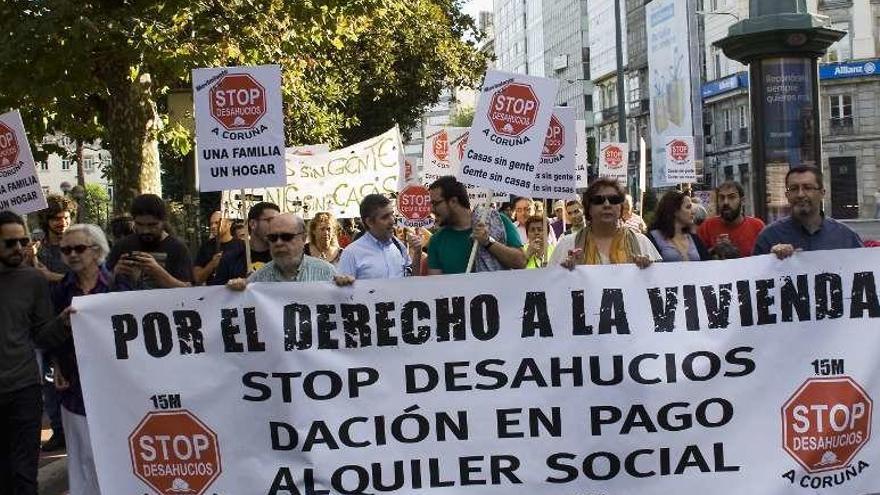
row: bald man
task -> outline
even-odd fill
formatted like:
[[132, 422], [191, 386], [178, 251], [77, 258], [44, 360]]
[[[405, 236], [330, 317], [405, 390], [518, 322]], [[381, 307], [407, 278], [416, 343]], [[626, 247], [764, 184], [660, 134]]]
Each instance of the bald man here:
[[304, 254], [304, 250], [306, 233], [304, 220], [298, 215], [291, 213], [276, 215], [269, 223], [269, 232], [267, 236], [272, 260], [245, 279], [240, 278], [231, 280], [227, 283], [227, 287], [236, 290], [243, 290], [248, 282], [303, 282], [334, 281], [339, 285], [348, 285], [354, 280], [349, 277], [336, 275], [333, 265], [325, 261]]

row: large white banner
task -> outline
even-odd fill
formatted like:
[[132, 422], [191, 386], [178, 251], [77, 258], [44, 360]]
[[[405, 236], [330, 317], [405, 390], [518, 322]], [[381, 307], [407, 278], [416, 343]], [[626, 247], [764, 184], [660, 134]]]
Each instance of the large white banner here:
[[575, 109], [571, 107], [555, 107], [547, 130], [541, 157], [538, 167], [532, 195], [533, 198], [554, 199], [572, 199], [576, 197], [576, 146], [577, 137], [575, 127]]
[[199, 190], [204, 191], [217, 191], [255, 187], [278, 186], [285, 184], [284, 152], [285, 139], [281, 89], [281, 71], [278, 65], [248, 67], [229, 67], [194, 69], [192, 75], [196, 126], [196, 138]]
[[439, 177], [453, 174], [450, 169], [450, 157], [457, 151], [450, 144], [464, 134], [468, 132], [469, 128], [460, 127], [426, 126], [423, 148], [423, 157], [421, 183], [428, 186]]
[[359, 281], [347, 289], [324, 283], [253, 284], [243, 294], [216, 287], [96, 295], [74, 299], [73, 329], [101, 491], [114, 494], [373, 494], [588, 494], [652, 495], [712, 493], [716, 495], [865, 494], [880, 488], [880, 445], [873, 399], [880, 394], [878, 273], [880, 250], [797, 253], [785, 262], [769, 256], [719, 262], [656, 264], [642, 271], [631, 265], [516, 271], [383, 281]]
[[648, 46], [649, 86], [652, 152], [652, 187], [671, 186], [677, 184], [667, 180], [665, 153], [663, 144], [668, 142], [672, 136], [694, 136], [693, 121], [691, 75], [687, 4], [687, 0], [655, 0], [645, 5], [646, 15]]
[[40, 182], [31, 150], [19, 111], [15, 110], [0, 115], [0, 211], [9, 210], [22, 215], [43, 209], [47, 207], [45, 195]]
[[486, 188], [493, 191], [529, 197], [532, 191], [547, 129], [551, 118], [559, 80], [489, 70], [485, 77], [470, 133], [468, 147], [462, 160], [461, 179], [465, 183]]
[[399, 175], [405, 164], [399, 131], [396, 127], [378, 136], [345, 148], [326, 153], [304, 154], [302, 148], [289, 148], [286, 153], [287, 186], [276, 188], [250, 189], [247, 194], [277, 204], [283, 212], [296, 212], [309, 219], [319, 212], [330, 212], [338, 218], [359, 218], [359, 203], [366, 195], [374, 193], [393, 195], [399, 190]]

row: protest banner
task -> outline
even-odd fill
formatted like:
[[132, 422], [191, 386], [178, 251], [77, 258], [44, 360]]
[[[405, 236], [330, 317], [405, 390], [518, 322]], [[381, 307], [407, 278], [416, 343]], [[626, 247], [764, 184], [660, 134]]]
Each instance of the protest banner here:
[[771, 256], [701, 263], [699, 271], [661, 262], [641, 271], [632, 265], [563, 268], [379, 281], [363, 280], [343, 289], [328, 282], [252, 284], [242, 293], [214, 287], [103, 294], [74, 299], [73, 332], [90, 424], [91, 438], [102, 492], [163, 494], [168, 485], [189, 493], [344, 494], [548, 494], [560, 493], [765, 495], [869, 493], [880, 487], [880, 442], [875, 438], [873, 402], [880, 392], [877, 274], [880, 250], [802, 252], [783, 262]]
[[275, 65], [247, 67], [227, 67], [194, 69], [192, 73], [196, 128], [196, 158], [198, 166], [198, 183], [200, 191], [217, 191], [258, 187], [285, 185], [284, 151], [285, 141], [280, 67]]
[[456, 177], [459, 181], [464, 183], [467, 190], [469, 199], [472, 207], [478, 205], [487, 205], [493, 202], [507, 202], [510, 196], [503, 192], [494, 192], [484, 187], [477, 186], [463, 182], [463, 178], [461, 172], [461, 168], [462, 160], [467, 149], [469, 138], [469, 132], [465, 132], [450, 141], [449, 168], [449, 175]]
[[41, 186], [31, 150], [19, 111], [15, 110], [0, 115], [0, 211], [9, 210], [22, 215], [32, 212], [41, 210], [47, 207], [44, 191]]
[[628, 181], [628, 162], [629, 150], [628, 143], [601, 143], [598, 156], [599, 163], [598, 170], [598, 176], [617, 180], [621, 185], [626, 186]]
[[576, 197], [576, 193], [575, 150], [576, 146], [575, 111], [573, 107], [555, 107], [546, 134], [541, 156], [538, 166], [532, 196], [533, 198], [552, 199], [572, 199]]
[[476, 109], [466, 152], [462, 160], [461, 181], [467, 184], [484, 187], [490, 190], [527, 197], [531, 195], [547, 129], [552, 115], [559, 80], [489, 70], [485, 77]]
[[282, 212], [295, 212], [309, 219], [317, 212], [329, 212], [338, 218], [359, 218], [359, 203], [367, 194], [375, 193], [393, 195], [399, 190], [399, 175], [404, 163], [398, 127], [394, 127], [381, 135], [345, 148], [326, 153], [304, 153], [303, 147], [290, 148], [286, 151], [287, 185], [279, 188], [259, 188], [248, 190], [248, 193], [279, 205]]
[[396, 199], [397, 210], [401, 217], [399, 224], [408, 227], [418, 227], [427, 228], [433, 226], [434, 221], [431, 215], [432, 211], [431, 199], [429, 190], [425, 187], [420, 185], [409, 185], [400, 191]]
[[669, 137], [664, 146], [664, 154], [666, 166], [666, 173], [665, 178], [666, 182], [671, 184], [692, 183], [696, 182], [695, 142], [693, 136], [677, 136]]
[[586, 189], [589, 185], [589, 167], [587, 147], [586, 121], [582, 120], [576, 120], [576, 137], [577, 141], [576, 154], [576, 187], [579, 189]]
[[421, 181], [422, 185], [429, 185], [438, 178], [447, 175], [455, 175], [450, 172], [450, 156], [457, 151], [450, 147], [452, 141], [457, 141], [461, 135], [468, 132], [468, 128], [456, 127], [426, 126], [423, 153], [423, 165]]

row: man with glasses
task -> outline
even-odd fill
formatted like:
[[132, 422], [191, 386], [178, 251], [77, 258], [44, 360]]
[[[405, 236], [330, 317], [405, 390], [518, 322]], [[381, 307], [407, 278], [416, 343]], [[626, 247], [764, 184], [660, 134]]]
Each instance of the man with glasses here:
[[257, 282], [314, 282], [335, 280], [338, 285], [348, 285], [354, 280], [349, 277], [336, 277], [334, 266], [323, 260], [304, 254], [305, 238], [305, 224], [303, 219], [298, 215], [291, 213], [276, 215], [269, 224], [269, 230], [266, 236], [272, 259], [261, 268], [246, 278], [236, 278], [231, 280], [225, 285], [230, 289], [243, 291], [248, 283]]
[[768, 226], [759, 235], [755, 245], [754, 255], [773, 253], [780, 259], [788, 258], [798, 251], [808, 251], [842, 249], [863, 247], [862, 241], [854, 231], [845, 225], [831, 218], [827, 218], [822, 210], [822, 201], [825, 194], [822, 172], [817, 168], [803, 166], [790, 169], [785, 177], [786, 197], [791, 208], [791, 215]]
[[189, 287], [193, 279], [192, 263], [188, 249], [185, 244], [175, 237], [168, 234], [166, 227], [166, 210], [164, 201], [158, 196], [153, 194], [143, 194], [133, 199], [130, 211], [134, 224], [135, 233], [125, 237], [114, 245], [106, 261], [108, 269], [112, 271], [119, 282], [135, 290], [145, 290], [157, 288]]
[[272, 260], [269, 243], [267, 237], [271, 221], [280, 214], [280, 208], [276, 204], [268, 202], [259, 202], [251, 207], [248, 213], [247, 222], [251, 255], [251, 263], [248, 267], [245, 241], [234, 239], [225, 250], [219, 262], [213, 277], [209, 279], [209, 285], [223, 285], [233, 279], [244, 278], [258, 270]]
[[[414, 261], [406, 246], [394, 236], [395, 219], [390, 200], [385, 196], [378, 194], [371, 194], [364, 197], [360, 204], [361, 221], [367, 229], [366, 233], [351, 244], [343, 251], [339, 266], [340, 273], [346, 274], [358, 279], [394, 279], [421, 273], [421, 259], [419, 255]], [[409, 237], [409, 244], [413, 252], [421, 254], [421, 236], [416, 234]]]
[[26, 235], [24, 220], [11, 211], [1, 211], [0, 216], [0, 285], [3, 289], [3, 295], [0, 299], [0, 492], [13, 495], [36, 495], [42, 409], [41, 389], [35, 345], [47, 348], [56, 346], [70, 336], [52, 309], [49, 283], [39, 271], [23, 264], [30, 241]]

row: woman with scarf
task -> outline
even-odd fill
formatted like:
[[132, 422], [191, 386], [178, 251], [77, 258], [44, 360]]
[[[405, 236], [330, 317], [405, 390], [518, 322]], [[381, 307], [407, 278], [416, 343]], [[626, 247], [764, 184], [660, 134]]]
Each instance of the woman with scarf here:
[[647, 237], [628, 228], [622, 221], [623, 205], [625, 198], [625, 191], [614, 179], [600, 178], [591, 184], [583, 195], [583, 203], [586, 210], [586, 227], [573, 236], [567, 236], [557, 245], [550, 265], [561, 265], [572, 270], [577, 265], [626, 264], [635, 264], [641, 268], [646, 268], [653, 262], [662, 260], [661, 256]]

